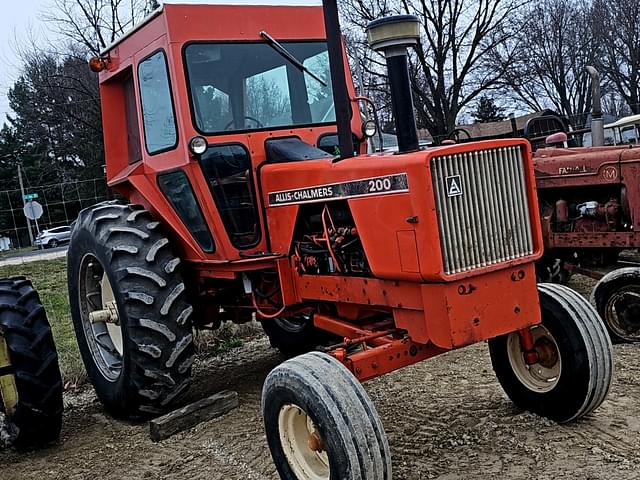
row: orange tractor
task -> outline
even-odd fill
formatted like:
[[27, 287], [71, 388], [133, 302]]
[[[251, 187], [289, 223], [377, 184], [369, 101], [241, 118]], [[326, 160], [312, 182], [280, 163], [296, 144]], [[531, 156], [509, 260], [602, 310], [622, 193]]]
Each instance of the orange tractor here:
[[612, 348], [604, 325], [587, 301], [563, 285], [536, 284], [535, 263], [543, 249], [530, 147], [525, 140], [489, 141], [419, 150], [408, 77], [406, 49], [418, 40], [417, 18], [410, 16], [383, 18], [368, 26], [370, 45], [384, 53], [387, 62], [400, 147], [398, 153], [365, 154], [367, 138], [340, 35], [336, 4], [329, 1], [323, 6], [166, 5], [90, 63], [100, 75], [108, 182], [128, 203], [105, 202], [82, 211], [74, 228], [67, 262], [72, 315], [82, 356], [98, 396], [112, 415], [141, 418], [168, 410], [188, 390], [194, 357], [193, 328], [216, 328], [224, 321], [245, 322], [257, 317], [274, 347], [290, 358], [272, 371], [264, 383], [262, 404], [267, 440], [282, 478], [391, 479], [390, 451], [380, 419], [360, 382], [463, 346], [487, 340], [497, 378], [515, 404], [560, 422], [576, 419], [596, 409], [607, 396], [612, 376]]

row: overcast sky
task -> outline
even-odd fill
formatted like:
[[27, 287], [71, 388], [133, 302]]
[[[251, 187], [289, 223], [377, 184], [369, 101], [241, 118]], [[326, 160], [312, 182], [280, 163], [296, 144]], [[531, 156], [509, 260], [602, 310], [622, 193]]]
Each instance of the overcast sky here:
[[20, 68], [20, 64], [15, 52], [16, 40], [24, 42], [28, 37], [30, 31], [34, 31], [37, 35], [42, 35], [44, 27], [40, 18], [40, 14], [46, 7], [50, 0], [6, 0], [2, 2], [0, 20], [0, 124], [4, 122], [6, 113], [9, 110], [7, 96], [8, 89], [17, 78]]

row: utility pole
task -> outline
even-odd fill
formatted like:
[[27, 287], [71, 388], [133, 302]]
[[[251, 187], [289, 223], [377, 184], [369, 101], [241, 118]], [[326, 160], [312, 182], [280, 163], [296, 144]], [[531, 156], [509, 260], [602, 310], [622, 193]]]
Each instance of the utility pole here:
[[[23, 201], [23, 205], [26, 205], [25, 193], [24, 188], [22, 174], [20, 164], [18, 164], [18, 175], [20, 188]], [[30, 240], [30, 244], [32, 247], [34, 243], [33, 234], [31, 228], [31, 224], [29, 219], [27, 218], [26, 217], [28, 231]]]

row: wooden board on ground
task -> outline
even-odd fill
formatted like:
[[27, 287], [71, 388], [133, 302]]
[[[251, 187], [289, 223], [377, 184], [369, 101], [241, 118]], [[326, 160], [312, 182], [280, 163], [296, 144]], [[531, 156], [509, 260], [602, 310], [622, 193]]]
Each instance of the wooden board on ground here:
[[238, 406], [238, 392], [225, 390], [200, 400], [150, 421], [150, 437], [155, 442], [163, 440], [174, 434], [194, 426], [200, 423], [220, 416], [228, 412]]

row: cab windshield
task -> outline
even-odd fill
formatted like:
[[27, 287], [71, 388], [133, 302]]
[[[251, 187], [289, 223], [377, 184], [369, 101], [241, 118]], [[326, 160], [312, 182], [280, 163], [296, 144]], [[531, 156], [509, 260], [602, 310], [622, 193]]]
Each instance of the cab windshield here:
[[195, 126], [202, 134], [211, 134], [272, 128], [313, 125], [335, 122], [335, 112], [331, 87], [329, 63], [326, 42], [281, 42], [284, 47], [311, 72], [323, 81], [325, 85], [297, 67], [266, 43], [262, 42], [240, 43], [192, 43], [185, 48], [185, 59]]

